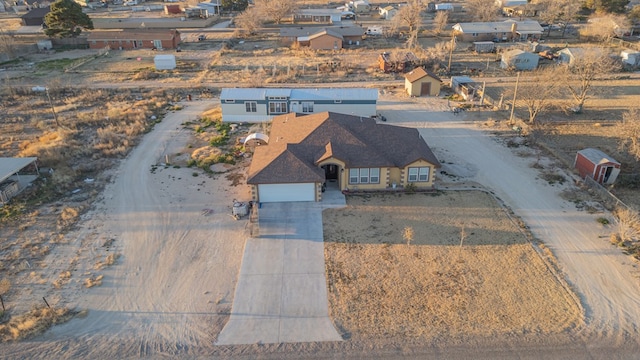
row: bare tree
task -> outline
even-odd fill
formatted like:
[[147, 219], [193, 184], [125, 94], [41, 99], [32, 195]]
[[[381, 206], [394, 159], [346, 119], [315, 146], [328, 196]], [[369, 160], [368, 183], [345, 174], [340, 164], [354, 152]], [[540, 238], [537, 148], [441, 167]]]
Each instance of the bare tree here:
[[414, 48], [417, 44], [417, 37], [422, 21], [422, 14], [421, 16], [422, 7], [419, 0], [412, 0], [402, 7], [401, 7], [393, 18], [392, 22], [392, 26], [397, 33], [402, 27], [407, 27], [408, 29], [407, 48]]
[[627, 151], [636, 158], [635, 159], [640, 161], [640, 110], [636, 109], [632, 109], [624, 113], [623, 116], [622, 121], [618, 122], [616, 126], [616, 132], [619, 138], [619, 149]]
[[441, 35], [439, 34], [444, 30], [448, 23], [449, 17], [449, 12], [447, 11], [438, 11], [435, 17], [433, 22], [434, 24], [434, 30], [437, 35]]
[[408, 226], [403, 229], [403, 238], [406, 242], [409, 247], [414, 239], [414, 231], [412, 227]]
[[604, 42], [617, 35], [621, 35], [624, 30], [632, 28], [629, 20], [626, 16], [620, 15], [607, 14], [597, 17], [591, 18], [586, 26], [581, 29], [580, 35], [583, 36], [597, 39]]
[[[538, 3], [543, 5], [543, 9], [540, 14], [540, 20], [552, 24], [556, 22], [560, 22], [564, 23], [563, 32], [562, 36], [564, 36], [567, 27], [569, 23], [574, 21], [582, 5], [582, 0], [544, 0]], [[551, 31], [551, 27], [549, 27], [549, 32]]]
[[600, 49], [589, 49], [577, 55], [572, 64], [568, 65], [565, 69], [565, 73], [566, 77], [558, 77], [556, 81], [564, 82], [572, 96], [575, 104], [571, 111], [578, 113], [582, 111], [585, 103], [594, 91], [593, 84], [597, 77], [600, 75], [615, 71], [619, 68], [618, 64], [606, 53]]
[[255, 7], [260, 14], [264, 15], [265, 19], [272, 21], [277, 24], [280, 24], [283, 18], [287, 16], [292, 15], [298, 8], [298, 4], [296, 1], [286, 0], [255, 0]]
[[467, 12], [473, 14], [474, 21], [483, 22], [487, 22], [496, 20], [500, 11], [499, 7], [494, 0], [467, 0], [466, 4]]
[[554, 68], [534, 71], [532, 75], [520, 83], [518, 93], [518, 101], [526, 106], [528, 113], [528, 119], [529, 123], [534, 123], [537, 117], [549, 109], [552, 104], [551, 102], [558, 94], [561, 83], [557, 81], [558, 74], [561, 70]]
[[258, 29], [262, 26], [262, 18], [258, 10], [254, 7], [250, 7], [236, 17], [235, 20], [236, 25], [241, 29], [248, 35], [252, 35], [256, 33]]
[[13, 32], [7, 31], [0, 27], [0, 52], [6, 54], [11, 60], [15, 55], [15, 48], [16, 44], [15, 39]]

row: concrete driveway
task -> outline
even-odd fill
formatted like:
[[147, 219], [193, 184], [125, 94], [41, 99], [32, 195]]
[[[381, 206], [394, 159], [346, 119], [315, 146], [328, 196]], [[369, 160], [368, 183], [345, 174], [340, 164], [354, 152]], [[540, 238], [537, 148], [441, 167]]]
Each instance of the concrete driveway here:
[[230, 318], [217, 340], [217, 345], [294, 342], [342, 341], [328, 316], [328, 302], [325, 272], [322, 218], [322, 210], [327, 207], [336, 207], [345, 206], [344, 195], [327, 194], [324, 202], [270, 203], [263, 204], [259, 211], [260, 237], [247, 239]]

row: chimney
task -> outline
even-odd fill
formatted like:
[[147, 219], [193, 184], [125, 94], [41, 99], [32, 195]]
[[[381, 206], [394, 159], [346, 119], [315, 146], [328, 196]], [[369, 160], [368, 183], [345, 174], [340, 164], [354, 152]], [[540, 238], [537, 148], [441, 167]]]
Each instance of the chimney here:
[[516, 21], [515, 23], [514, 21], [511, 26], [511, 30], [512, 40], [516, 39], [517, 25]]

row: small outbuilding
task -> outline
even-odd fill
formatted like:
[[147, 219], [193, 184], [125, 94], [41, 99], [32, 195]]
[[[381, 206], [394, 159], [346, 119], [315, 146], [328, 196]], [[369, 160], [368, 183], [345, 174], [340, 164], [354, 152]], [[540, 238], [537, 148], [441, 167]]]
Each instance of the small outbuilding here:
[[176, 68], [176, 59], [175, 55], [161, 54], [163, 55], [156, 55], [154, 58], [154, 63], [156, 70], [172, 70]]
[[495, 49], [495, 43], [491, 41], [479, 41], [477, 42], [473, 42], [473, 48], [476, 53], [489, 53], [494, 51]]
[[604, 185], [613, 184], [620, 172], [620, 163], [600, 150], [593, 148], [587, 148], [577, 152], [574, 164], [574, 166], [578, 171], [581, 177], [585, 178], [589, 177], [593, 179], [597, 182]]
[[503, 52], [501, 59], [501, 68], [506, 69], [511, 68], [517, 70], [533, 70], [538, 67], [539, 57], [537, 54], [526, 52], [522, 50], [518, 49], [513, 49]]
[[385, 7], [380, 7], [379, 10], [380, 17], [385, 20], [391, 20], [395, 16], [398, 11], [398, 9], [393, 6], [390, 5]]
[[8, 158], [2, 157], [0, 160], [0, 205], [8, 202], [13, 197], [19, 193], [33, 181], [37, 178], [38, 174], [37, 162], [37, 158], [33, 157], [21, 158]]
[[441, 79], [430, 71], [420, 67], [419, 67], [405, 75], [405, 89], [410, 96], [438, 96], [440, 92]]
[[621, 59], [624, 64], [632, 67], [636, 67], [640, 65], [640, 52], [632, 50], [624, 50], [620, 53]]

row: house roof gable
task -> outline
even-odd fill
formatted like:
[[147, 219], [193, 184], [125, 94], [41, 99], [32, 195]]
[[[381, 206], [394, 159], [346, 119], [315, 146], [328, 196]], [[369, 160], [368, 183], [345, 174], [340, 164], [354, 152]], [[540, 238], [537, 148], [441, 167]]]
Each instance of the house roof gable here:
[[405, 73], [405, 78], [410, 82], [412, 83], [427, 76], [432, 78], [440, 82], [442, 81], [439, 77], [432, 72], [421, 67], [419, 67], [406, 74]]

